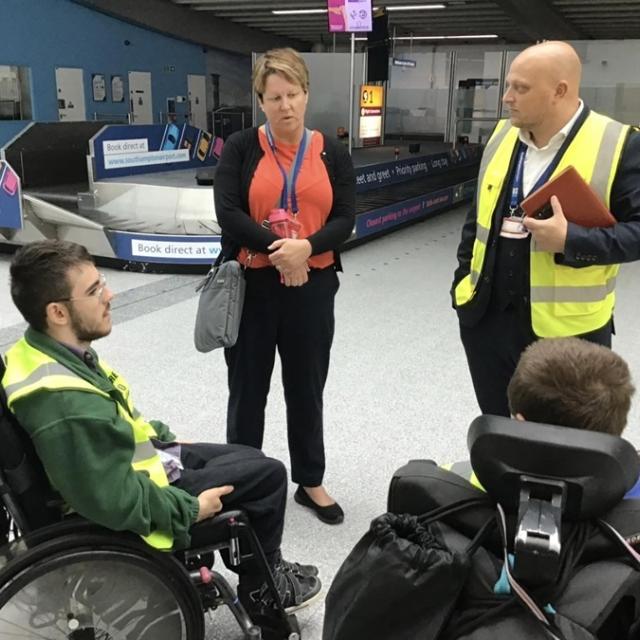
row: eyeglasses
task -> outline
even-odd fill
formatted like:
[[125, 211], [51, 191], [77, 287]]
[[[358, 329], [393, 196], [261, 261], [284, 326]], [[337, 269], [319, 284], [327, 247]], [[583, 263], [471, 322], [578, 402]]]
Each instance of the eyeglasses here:
[[103, 302], [103, 297], [107, 284], [106, 277], [101, 272], [99, 275], [99, 280], [98, 284], [95, 289], [94, 289], [86, 295], [63, 298], [56, 300], [56, 302], [64, 302], [90, 298], [96, 298]]

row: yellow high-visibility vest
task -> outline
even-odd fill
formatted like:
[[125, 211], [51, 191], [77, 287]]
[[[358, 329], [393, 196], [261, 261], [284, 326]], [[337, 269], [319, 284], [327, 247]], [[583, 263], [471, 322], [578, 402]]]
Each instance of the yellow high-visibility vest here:
[[[555, 263], [553, 253], [538, 250], [532, 237], [530, 255], [530, 292], [532, 329], [538, 337], [564, 337], [583, 334], [598, 329], [606, 324], [612, 315], [615, 301], [615, 286], [619, 265], [594, 265], [579, 269]], [[473, 299], [484, 267], [488, 243], [495, 215], [502, 215], [495, 210], [508, 175], [510, 160], [518, 140], [518, 129], [512, 126], [508, 120], [502, 120], [497, 126], [486, 146], [480, 166], [476, 204], [476, 232], [469, 274], [459, 282], [455, 289], [456, 306], [462, 306]], [[561, 158], [551, 178], [572, 164], [586, 182], [590, 184], [609, 209], [611, 189], [629, 127], [600, 114], [590, 112]]]
[[[59, 362], [29, 344], [23, 337], [6, 353], [7, 363], [6, 372], [1, 381], [7, 396], [7, 404], [11, 409], [16, 401], [37, 391], [44, 389], [51, 391], [64, 390], [76, 390], [97, 394], [117, 403], [118, 415], [131, 425], [135, 446], [134, 453], [131, 463], [134, 470], [145, 473], [159, 488], [170, 485], [161, 461], [150, 439], [158, 436], [153, 426], [145, 420], [132, 404], [130, 390], [127, 382], [100, 359], [99, 365], [124, 398], [124, 404], [79, 376]], [[151, 546], [160, 550], [170, 550], [173, 546], [173, 538], [170, 533], [155, 531], [142, 538]]]
[[468, 481], [471, 485], [480, 490], [485, 491], [484, 487], [480, 483], [471, 465], [470, 459], [453, 463], [448, 463], [440, 466], [442, 468], [452, 472]]

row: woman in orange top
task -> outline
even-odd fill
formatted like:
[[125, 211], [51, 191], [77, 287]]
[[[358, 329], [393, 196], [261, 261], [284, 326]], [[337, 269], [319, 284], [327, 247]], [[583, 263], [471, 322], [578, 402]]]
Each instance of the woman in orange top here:
[[[330, 350], [334, 331], [334, 297], [339, 285], [336, 271], [341, 269], [337, 250], [353, 230], [355, 207], [355, 180], [351, 158], [343, 145], [304, 126], [309, 84], [308, 70], [301, 56], [293, 49], [275, 49], [264, 54], [255, 66], [253, 81], [267, 125], [238, 132], [227, 140], [216, 171], [214, 192], [217, 218], [222, 230], [222, 248], [225, 258], [236, 257], [244, 266], [247, 286], [239, 337], [234, 347], [225, 350], [230, 391], [227, 420], [227, 441], [262, 448], [264, 415], [276, 350], [280, 356], [285, 397], [292, 480], [299, 485], [294, 499], [314, 511], [322, 521], [332, 524], [343, 522], [343, 511], [322, 485], [325, 468], [323, 433], [323, 391], [328, 371]], [[272, 209], [286, 208], [298, 237], [279, 238], [265, 223]]]

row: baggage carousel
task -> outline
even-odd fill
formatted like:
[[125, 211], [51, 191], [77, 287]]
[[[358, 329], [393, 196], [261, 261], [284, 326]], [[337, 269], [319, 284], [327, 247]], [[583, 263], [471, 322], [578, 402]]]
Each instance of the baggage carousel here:
[[[181, 134], [169, 135], [169, 125], [111, 125], [89, 123], [33, 123], [2, 150], [2, 159], [18, 174], [21, 184], [21, 223], [5, 228], [0, 213], [0, 242], [5, 250], [40, 238], [57, 237], [85, 244], [98, 261], [136, 270], [176, 270], [211, 263], [219, 251], [220, 229], [216, 219], [212, 191], [215, 187], [215, 166], [223, 142], [202, 131], [185, 127]], [[470, 144], [454, 149], [442, 142], [421, 142], [419, 153], [409, 153], [409, 142], [397, 145], [353, 150], [357, 184], [356, 223], [347, 246], [359, 243], [443, 211], [473, 197], [482, 148]]]

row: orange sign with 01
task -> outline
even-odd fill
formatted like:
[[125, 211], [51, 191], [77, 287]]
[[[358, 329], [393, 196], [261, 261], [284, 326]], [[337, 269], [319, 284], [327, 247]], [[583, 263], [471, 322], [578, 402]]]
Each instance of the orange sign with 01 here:
[[360, 92], [360, 107], [382, 108], [384, 95], [382, 86], [374, 85], [361, 85]]

